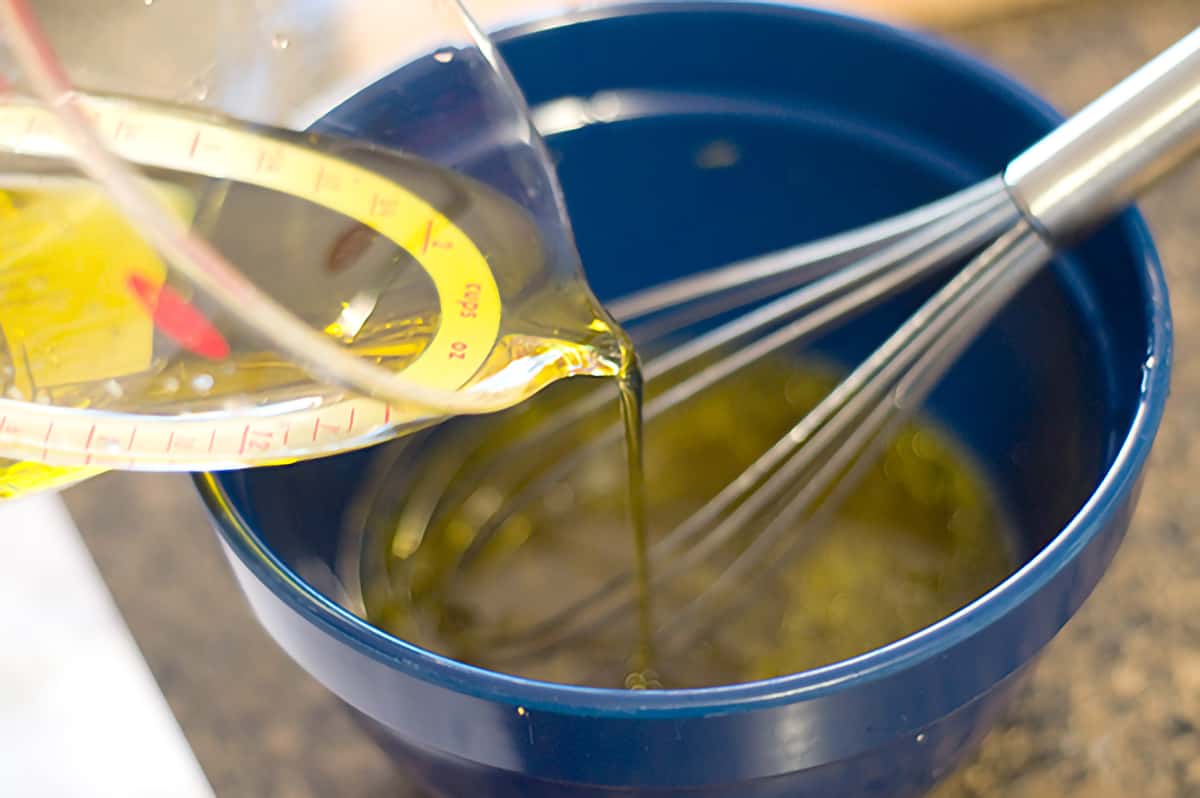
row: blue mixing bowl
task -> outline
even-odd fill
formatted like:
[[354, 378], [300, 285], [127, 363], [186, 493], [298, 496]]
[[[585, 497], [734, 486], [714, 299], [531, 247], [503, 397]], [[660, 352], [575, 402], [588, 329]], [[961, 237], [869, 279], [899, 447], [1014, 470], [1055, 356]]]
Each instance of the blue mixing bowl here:
[[[1164, 280], [1144, 224], [1132, 210], [1044, 272], [974, 345], [931, 399], [929, 410], [958, 433], [988, 470], [1021, 536], [1024, 563], [1009, 579], [949, 618], [884, 648], [820, 669], [756, 683], [691, 691], [630, 692], [557, 686], [492, 673], [439, 657], [375, 629], [342, 607], [326, 579], [336, 558], [343, 509], [375, 453], [368, 451], [293, 466], [196, 477], [241, 586], [263, 625], [292, 657], [355, 710], [384, 745], [435, 795], [533, 798], [681, 794], [692, 796], [906, 796], [919, 794], [959, 763], [990, 726], [1039, 651], [1076, 611], [1102, 575], [1125, 532], [1167, 394], [1171, 330]], [[920, 37], [847, 17], [768, 4], [673, 2], [541, 22], [505, 34], [501, 49], [550, 135], [590, 280], [602, 297], [849, 227], [922, 203], [992, 173], [1056, 122], [1054, 111], [1013, 82], [973, 60]], [[925, 285], [822, 343], [849, 364], [861, 357], [931, 288]], [[365, 130], [387, 130], [387, 87], [345, 122]]]

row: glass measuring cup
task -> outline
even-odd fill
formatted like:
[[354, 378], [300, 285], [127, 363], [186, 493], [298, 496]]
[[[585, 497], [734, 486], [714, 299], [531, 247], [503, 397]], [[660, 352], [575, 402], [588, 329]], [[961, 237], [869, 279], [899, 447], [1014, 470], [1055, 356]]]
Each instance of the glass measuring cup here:
[[[0, 237], [10, 254], [0, 264], [0, 321], [8, 360], [0, 368], [0, 455], [53, 468], [216, 469], [287, 461], [361, 446], [452, 414], [488, 412], [512, 405], [552, 380], [578, 373], [607, 374], [618, 368], [610, 323], [585, 286], [553, 170], [506, 68], [457, 0], [275, 0], [214, 2], [2, 0], [4, 97], [0, 98]], [[73, 470], [53, 477], [60, 482], [87, 474]]]

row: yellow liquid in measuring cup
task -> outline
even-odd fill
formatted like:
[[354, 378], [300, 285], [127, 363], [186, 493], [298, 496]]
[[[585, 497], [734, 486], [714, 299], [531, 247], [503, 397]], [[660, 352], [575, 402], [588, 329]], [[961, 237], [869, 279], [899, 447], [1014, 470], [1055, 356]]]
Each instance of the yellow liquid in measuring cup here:
[[[104, 99], [89, 107], [114, 150], [141, 165], [167, 205], [268, 295], [354, 353], [430, 388], [506, 390], [508, 405], [576, 373], [615, 377], [631, 357], [572, 264], [557, 263], [525, 209], [481, 184], [426, 162], [337, 139], [283, 134], [127, 101]], [[283, 462], [354, 448], [436, 421], [427, 412], [359, 397], [320, 382], [177, 281], [139, 235], [96, 190], [63, 166], [62, 145], [44, 132], [52, 122], [35, 108], [0, 107], [0, 162], [5, 181], [0, 199], [0, 395], [0, 448], [14, 459], [0, 469], [0, 495], [13, 496], [66, 483], [105, 468], [197, 470]]]

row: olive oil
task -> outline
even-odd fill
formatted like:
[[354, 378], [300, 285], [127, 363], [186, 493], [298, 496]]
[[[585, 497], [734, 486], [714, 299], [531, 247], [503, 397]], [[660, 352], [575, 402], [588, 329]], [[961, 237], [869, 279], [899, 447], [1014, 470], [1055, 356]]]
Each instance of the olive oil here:
[[654, 671], [653, 594], [651, 588], [651, 569], [649, 555], [649, 532], [646, 508], [646, 482], [644, 460], [643, 381], [638, 357], [628, 339], [623, 339], [623, 366], [616, 379], [619, 393], [626, 457], [626, 497], [632, 534], [635, 580], [637, 586], [638, 636], [632, 671], [626, 676], [625, 687], [632, 689], [643, 689], [661, 686]]
[[[669, 645], [673, 617], [709, 586], [748, 540], [735, 541], [725, 552], [676, 578], [651, 586], [648, 562], [637, 565], [637, 610], [562, 647], [518, 657], [491, 641], [513, 637], [630, 567], [630, 536], [624, 512], [629, 465], [618, 450], [594, 459], [505, 523], [477, 558], [463, 559], [483, 522], [512, 492], [502, 473], [432, 516], [417, 545], [394, 546], [397, 519], [427, 473], [442, 473], [472, 445], [480, 461], [503, 451], [590, 386], [568, 382], [501, 416], [453, 423], [430, 432], [379, 481], [364, 487], [366, 533], [348, 565], [359, 573], [364, 615], [375, 624], [417, 644], [486, 668], [554, 682], [597, 686], [683, 688], [736, 683], [799, 671], [859, 654], [909, 634], [968, 603], [1004, 578], [1016, 563], [1010, 530], [984, 475], [952, 438], [928, 419], [915, 421], [904, 430], [804, 554], [775, 569], [765, 567], [716, 610], [701, 639], [683, 649]], [[821, 362], [780, 357], [751, 367], [697, 396], [687, 407], [647, 425], [644, 452], [647, 539], [651, 544], [729, 482], [830, 390], [837, 373]], [[564, 435], [556, 445], [567, 451], [612, 417]], [[555, 457], [556, 451], [540, 451], [527, 457]], [[645, 543], [636, 540], [637, 557], [645, 557]], [[503, 470], [522, 468], [515, 458]]]

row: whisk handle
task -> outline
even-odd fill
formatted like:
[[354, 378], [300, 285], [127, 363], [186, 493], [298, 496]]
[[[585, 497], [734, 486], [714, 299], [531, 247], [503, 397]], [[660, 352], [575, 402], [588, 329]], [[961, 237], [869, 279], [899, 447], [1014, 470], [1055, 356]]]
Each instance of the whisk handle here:
[[1124, 206], [1148, 186], [1200, 151], [1200, 28], [1196, 29], [1089, 105], [1011, 162], [1003, 176], [1015, 201], [1030, 220], [1057, 242], [1076, 237]]

